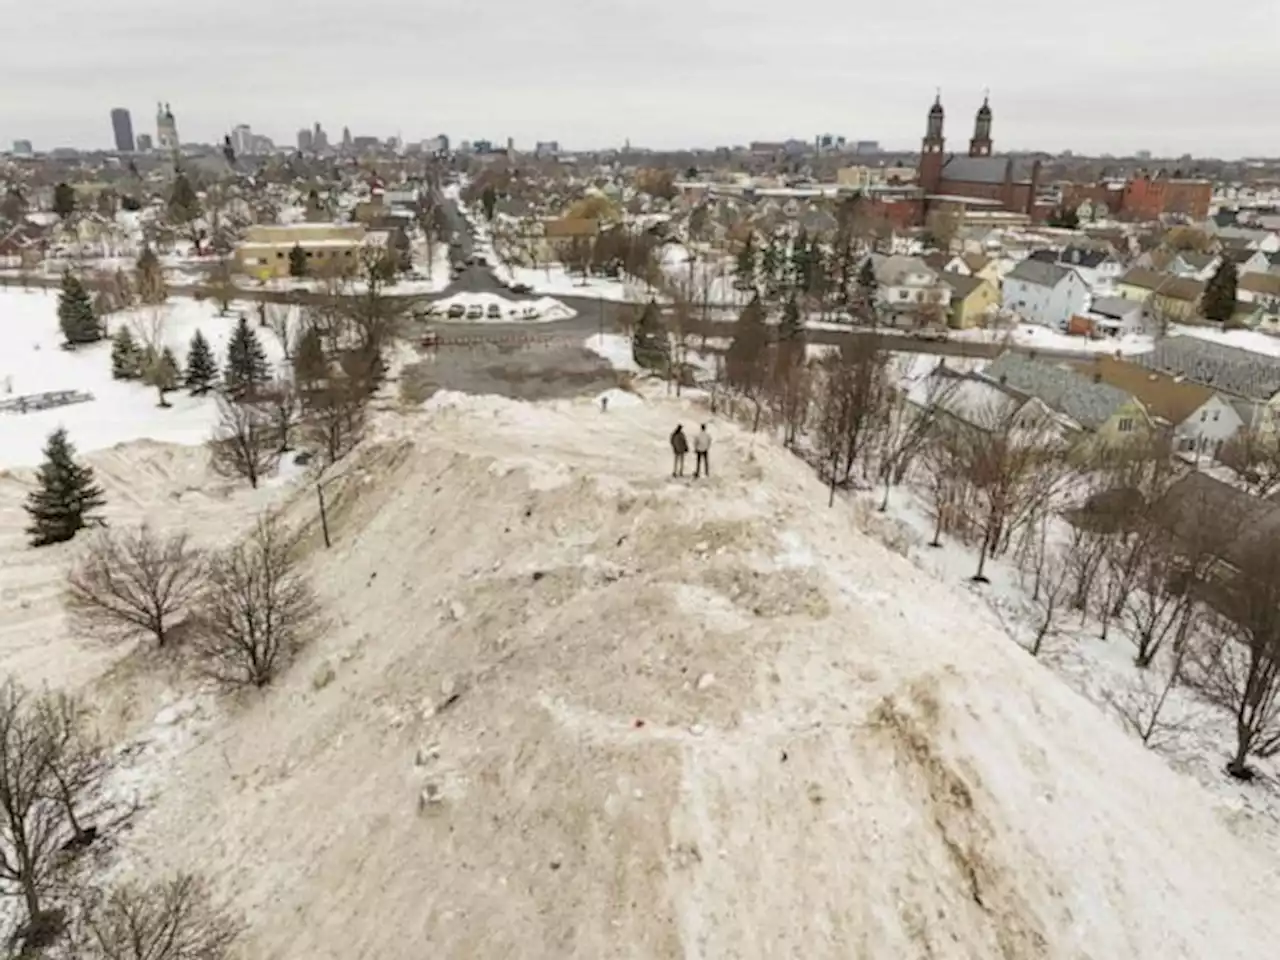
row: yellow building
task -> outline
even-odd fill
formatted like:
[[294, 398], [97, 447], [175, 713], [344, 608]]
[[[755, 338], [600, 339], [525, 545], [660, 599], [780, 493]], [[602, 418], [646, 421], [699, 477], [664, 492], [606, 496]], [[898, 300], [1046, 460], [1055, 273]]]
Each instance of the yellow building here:
[[940, 281], [950, 287], [952, 291], [948, 321], [949, 326], [955, 329], [970, 329], [984, 326], [1000, 304], [1000, 293], [996, 286], [980, 276], [970, 276], [950, 271], [942, 271], [939, 275]]
[[286, 225], [255, 225], [248, 228], [243, 241], [236, 247], [235, 258], [237, 270], [261, 279], [288, 277], [290, 273], [290, 255], [296, 245], [303, 250], [307, 259], [309, 275], [353, 272], [358, 268], [358, 251], [376, 239], [362, 224], [314, 223], [298, 223]]
[[1149, 304], [1155, 310], [1170, 318], [1178, 320], [1191, 320], [1198, 314], [1200, 303], [1205, 287], [1205, 283], [1192, 279], [1140, 268], [1132, 268], [1117, 280], [1117, 292], [1124, 298]]

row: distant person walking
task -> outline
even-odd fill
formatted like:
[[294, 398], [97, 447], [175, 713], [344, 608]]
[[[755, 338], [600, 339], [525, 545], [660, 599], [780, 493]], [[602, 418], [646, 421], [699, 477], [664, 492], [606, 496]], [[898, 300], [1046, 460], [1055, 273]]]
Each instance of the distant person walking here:
[[683, 430], [683, 425], [677, 425], [670, 438], [670, 442], [674, 457], [672, 477], [684, 476], [684, 461], [689, 448], [687, 438]]
[[707, 431], [706, 424], [703, 424], [694, 441], [695, 461], [695, 468], [694, 479], [699, 478], [704, 472], [709, 479], [710, 474], [708, 457], [711, 443], [711, 437]]

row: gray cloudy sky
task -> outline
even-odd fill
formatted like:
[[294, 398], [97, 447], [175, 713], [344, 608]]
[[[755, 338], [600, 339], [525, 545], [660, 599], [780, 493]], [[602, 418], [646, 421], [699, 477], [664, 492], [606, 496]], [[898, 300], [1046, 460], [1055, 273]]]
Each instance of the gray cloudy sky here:
[[1280, 153], [1280, 136], [1268, 105], [1280, 35], [1280, 0], [1221, 0], [1212, 6], [1180, 0], [1081, 0], [1056, 6], [1028, 0], [920, 0], [869, 4], [822, 0], [487, 0], [360, 0], [224, 0], [196, 4], [170, 0], [45, 0], [14, 7], [0, 33], [0, 143], [28, 137], [40, 148], [110, 144], [109, 108], [130, 107], [136, 132], [153, 131], [156, 100], [171, 101], [183, 140], [213, 141], [241, 121], [281, 143], [292, 143], [298, 127], [320, 120], [334, 137], [346, 123], [355, 133], [418, 139], [444, 131], [456, 139], [557, 139], [570, 148], [631, 142], [658, 147], [725, 144], [828, 132], [905, 147], [917, 145], [935, 87], [942, 87], [950, 145], [963, 150], [984, 86], [991, 89], [996, 147], [1230, 155]]

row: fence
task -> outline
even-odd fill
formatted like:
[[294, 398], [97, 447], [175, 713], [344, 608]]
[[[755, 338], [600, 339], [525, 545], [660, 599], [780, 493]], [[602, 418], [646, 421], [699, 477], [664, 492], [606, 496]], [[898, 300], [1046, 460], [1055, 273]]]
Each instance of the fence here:
[[57, 407], [92, 401], [95, 399], [93, 394], [82, 391], [55, 391], [25, 395], [0, 401], [0, 412], [15, 413], [23, 413], [34, 412]]

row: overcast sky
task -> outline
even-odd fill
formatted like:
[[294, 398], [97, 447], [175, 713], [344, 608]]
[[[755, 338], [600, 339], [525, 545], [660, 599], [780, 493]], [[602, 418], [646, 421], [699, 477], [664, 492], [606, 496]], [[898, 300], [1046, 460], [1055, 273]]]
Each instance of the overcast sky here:
[[171, 102], [183, 141], [216, 141], [237, 122], [292, 145], [298, 128], [319, 120], [335, 139], [347, 124], [354, 134], [417, 140], [444, 131], [454, 139], [558, 140], [568, 148], [631, 143], [656, 147], [728, 144], [828, 132], [896, 147], [917, 147], [935, 87], [941, 87], [950, 149], [964, 150], [984, 87], [991, 90], [996, 148], [1232, 156], [1280, 153], [1280, 133], [1270, 108], [1280, 30], [1280, 0], [1223, 0], [1210, 6], [1185, 0], [1081, 0], [1058, 6], [1023, 0], [921, 0], [867, 4], [833, 0], [432, 0], [418, 5], [397, 0], [228, 0], [199, 4], [157, 0], [47, 1], [15, 7], [0, 34], [0, 145], [24, 137], [40, 148], [110, 146], [109, 108], [130, 107], [136, 132], [153, 133], [156, 100]]

